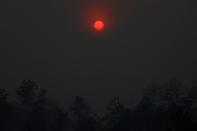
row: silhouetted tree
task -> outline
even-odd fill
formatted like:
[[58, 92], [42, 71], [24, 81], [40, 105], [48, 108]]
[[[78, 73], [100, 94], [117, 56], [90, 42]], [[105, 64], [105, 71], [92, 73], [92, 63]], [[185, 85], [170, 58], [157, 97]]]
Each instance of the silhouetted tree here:
[[71, 127], [71, 121], [69, 117], [67, 112], [66, 112], [61, 109], [60, 108], [57, 112], [57, 119], [55, 129], [55, 131], [65, 131], [70, 129]]
[[73, 123], [73, 127], [75, 131], [90, 131], [94, 130], [95, 131], [99, 130], [98, 124], [95, 117], [94, 116], [91, 112], [91, 108], [85, 101], [82, 97], [78, 96], [77, 96], [74, 101], [74, 102], [71, 106], [71, 111]]
[[157, 112], [168, 115], [170, 119], [171, 119], [175, 129], [178, 130], [192, 130], [193, 126], [192, 121], [189, 114], [191, 113], [192, 101], [192, 99], [190, 95], [189, 94], [189, 88], [185, 87], [181, 82], [175, 79], [173, 80], [170, 81], [170, 82], [163, 85], [155, 84], [152, 85], [154, 86], [150, 86], [146, 92], [143, 98], [140, 106], [143, 107], [143, 105], [147, 104], [145, 107], [148, 105], [150, 110], [149, 111]]
[[91, 112], [90, 113], [91, 109], [91, 108], [89, 104], [87, 104], [83, 98], [79, 96], [77, 96], [74, 101], [72, 105], [71, 106], [70, 110], [72, 114], [72, 115], [78, 119], [82, 117], [86, 117], [90, 116]]
[[67, 113], [62, 110], [58, 107], [57, 102], [53, 99], [51, 99], [46, 96], [47, 92], [44, 88], [39, 88], [39, 87], [35, 82], [31, 81], [23, 81], [22, 84], [17, 91], [17, 93], [19, 100], [18, 114], [20, 114], [20, 118], [19, 119], [22, 124], [19, 127], [20, 130], [27, 131], [60, 131], [64, 129], [62, 128], [66, 129], [69, 119]]
[[40, 96], [41, 91], [36, 83], [32, 81], [28, 80], [29, 81], [24, 80], [19, 88], [16, 92], [17, 92], [17, 95], [19, 99], [21, 105], [28, 105], [34, 103], [38, 97], [39, 94]]
[[7, 100], [7, 95], [8, 97], [7, 91], [6, 93], [5, 89], [0, 89], [0, 130], [3, 131], [5, 126], [6, 125], [8, 121], [9, 115], [11, 111], [12, 106], [11, 105]]
[[109, 131], [120, 131], [124, 130], [125, 131], [129, 131], [130, 129], [131, 123], [132, 125], [131, 121], [131, 117], [132, 113], [130, 109], [126, 108], [123, 104], [120, 103], [119, 98], [120, 97], [115, 97], [115, 98], [111, 100], [108, 107], [107, 108], [108, 111], [103, 118], [104, 122], [105, 120], [106, 125], [106, 129]]
[[65, 111], [59, 107], [56, 100], [47, 96], [47, 90], [38, 86], [35, 82], [29, 80], [27, 81], [23, 81], [21, 85], [17, 90], [17, 102], [15, 103], [8, 102], [7, 97], [8, 95], [5, 89], [0, 89], [0, 131], [132, 131], [142, 131], [146, 130], [157, 131], [196, 131], [197, 129], [197, 88], [195, 85], [190, 89], [183, 85], [180, 81], [174, 80], [170, 81], [169, 83], [163, 84], [154, 83], [148, 86], [147, 90], [145, 91], [141, 101], [134, 111], [124, 106], [120, 101], [119, 96], [112, 99], [107, 107], [107, 111], [102, 117], [93, 112], [89, 104], [82, 97], [78, 96], [75, 99], [70, 109], [71, 116]]

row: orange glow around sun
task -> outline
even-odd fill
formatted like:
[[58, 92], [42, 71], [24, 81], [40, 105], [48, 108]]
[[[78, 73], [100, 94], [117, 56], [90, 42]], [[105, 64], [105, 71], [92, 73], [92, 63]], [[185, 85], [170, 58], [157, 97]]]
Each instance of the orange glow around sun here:
[[110, 7], [105, 3], [101, 3], [97, 2], [99, 3], [94, 3], [86, 5], [85, 11], [84, 12], [83, 10], [84, 14], [82, 18], [82, 22], [85, 28], [85, 31], [89, 31], [88, 32], [93, 34], [94, 35], [105, 35], [112, 31], [114, 27], [114, 18], [111, 12], [112, 12]]
[[99, 20], [95, 21], [93, 26], [95, 30], [100, 31], [102, 31], [104, 29], [105, 25], [103, 21]]

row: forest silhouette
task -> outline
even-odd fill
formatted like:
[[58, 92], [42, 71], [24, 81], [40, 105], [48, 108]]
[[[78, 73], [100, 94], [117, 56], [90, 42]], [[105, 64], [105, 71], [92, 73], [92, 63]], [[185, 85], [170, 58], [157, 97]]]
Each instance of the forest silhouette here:
[[76, 96], [68, 111], [60, 107], [55, 100], [47, 96], [47, 90], [38, 86], [34, 81], [28, 80], [24, 80], [18, 88], [17, 87], [15, 101], [8, 101], [8, 94], [5, 89], [0, 89], [0, 131], [197, 131], [197, 87], [195, 86], [190, 87], [186, 86], [176, 79], [174, 79], [164, 84], [154, 83], [149, 84], [145, 91], [141, 100], [137, 106], [133, 109], [130, 109], [120, 102], [119, 97], [115, 97], [111, 100], [106, 108], [106, 112], [100, 115], [92, 111], [92, 107], [87, 103], [83, 97]]

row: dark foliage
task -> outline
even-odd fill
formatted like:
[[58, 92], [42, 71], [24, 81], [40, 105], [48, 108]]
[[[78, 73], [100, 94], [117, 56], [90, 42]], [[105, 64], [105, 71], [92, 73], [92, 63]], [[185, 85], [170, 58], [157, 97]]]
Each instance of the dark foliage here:
[[69, 112], [65, 111], [58, 106], [55, 100], [48, 97], [46, 89], [40, 88], [34, 81], [23, 81], [21, 85], [16, 91], [17, 101], [13, 102], [7, 101], [8, 94], [5, 89], [0, 89], [0, 131], [159, 131], [197, 131], [197, 87], [188, 88], [179, 81], [173, 80], [165, 84], [154, 83], [148, 86], [143, 96], [141, 101], [135, 109], [130, 109], [121, 103], [119, 97], [116, 97], [111, 100], [108, 105], [105, 113], [101, 116], [91, 111], [91, 107], [81, 96], [77, 96], [70, 108]]

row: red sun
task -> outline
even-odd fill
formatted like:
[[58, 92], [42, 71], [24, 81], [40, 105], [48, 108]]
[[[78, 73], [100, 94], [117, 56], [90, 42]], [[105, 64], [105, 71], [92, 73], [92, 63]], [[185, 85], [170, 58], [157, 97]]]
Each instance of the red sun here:
[[94, 25], [94, 29], [98, 31], [102, 31], [104, 29], [105, 25], [103, 21], [99, 20], [97, 20], [96, 22], [95, 20], [93, 27]]

